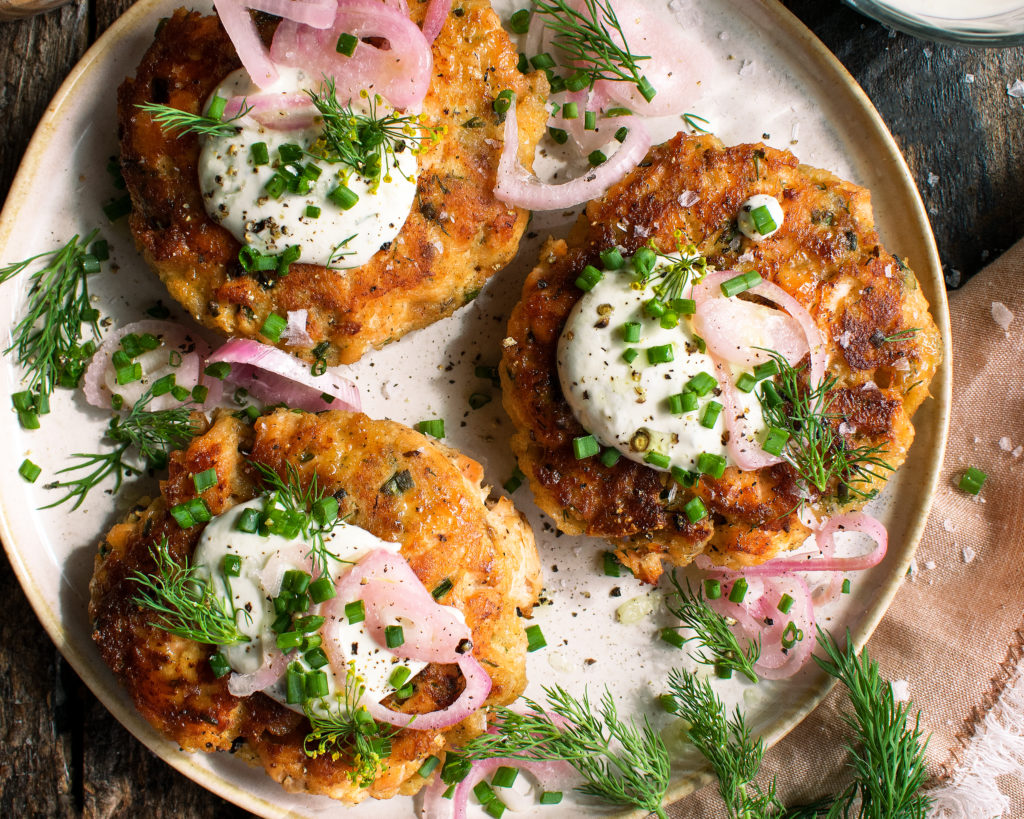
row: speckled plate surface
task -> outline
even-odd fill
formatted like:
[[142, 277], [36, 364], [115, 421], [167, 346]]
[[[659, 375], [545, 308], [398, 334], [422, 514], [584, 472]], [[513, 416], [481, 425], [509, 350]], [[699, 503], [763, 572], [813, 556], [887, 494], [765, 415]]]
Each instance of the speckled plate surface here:
[[[870, 635], [902, 581], [921, 533], [941, 461], [950, 402], [949, 324], [939, 260], [921, 201], [897, 147], [863, 92], [813, 35], [775, 0], [675, 0], [664, 11], [678, 28], [681, 47], [693, 49], [695, 73], [691, 111], [700, 114], [726, 143], [762, 140], [871, 188], [881, 238], [892, 252], [909, 257], [942, 332], [947, 356], [932, 385], [932, 395], [915, 416], [917, 436], [908, 461], [871, 509], [888, 525], [891, 549], [881, 565], [857, 578], [853, 593], [818, 615], [830, 628], [850, 626], [859, 645]], [[116, 717], [159, 756], [201, 785], [262, 816], [413, 817], [415, 800], [403, 798], [346, 809], [327, 799], [287, 794], [260, 771], [226, 755], [188, 755], [157, 735], [139, 715], [94, 651], [85, 607], [97, 540], [134, 500], [156, 488], [150, 480], [130, 481], [116, 498], [97, 490], [79, 510], [38, 508], [54, 498], [43, 486], [74, 452], [94, 450], [106, 425], [106, 414], [87, 406], [78, 394], [59, 390], [40, 430], [26, 434], [11, 411], [0, 414], [0, 431], [9, 468], [0, 471], [0, 538], [36, 613], [65, 657]], [[105, 221], [99, 208], [116, 193], [104, 169], [116, 149], [115, 88], [135, 67], [160, 18], [180, 3], [175, 0], [140, 0], [92, 47], [58, 92], [35, 134], [0, 217], [0, 261], [6, 263], [55, 247]], [[368, 414], [409, 423], [428, 417], [445, 417], [449, 442], [483, 463], [489, 483], [500, 486], [514, 467], [506, 444], [511, 427], [490, 384], [474, 378], [474, 365], [496, 363], [508, 313], [544, 237], [566, 230], [577, 212], [537, 215], [517, 260], [490, 283], [474, 303], [454, 316], [370, 355], [353, 368]], [[550, 646], [529, 656], [530, 694], [538, 695], [540, 684], [560, 684], [577, 694], [608, 685], [626, 713], [647, 714], [660, 726], [665, 718], [653, 705], [668, 670], [683, 654], [656, 641], [656, 630], [667, 622], [660, 611], [630, 627], [615, 622], [615, 609], [629, 598], [653, 592], [631, 578], [605, 578], [600, 571], [601, 542], [586, 538], [558, 537], [522, 488], [513, 496], [534, 526], [545, 572], [547, 601], [536, 613]], [[752, 686], [732, 681], [719, 687], [727, 704], [742, 703], [754, 728], [774, 743], [800, 721], [826, 694], [827, 682], [811, 666], [793, 680]], [[97, 306], [118, 325], [133, 320], [165, 293], [135, 251], [124, 221], [103, 228], [112, 248], [112, 265], [92, 282]], [[23, 306], [24, 279], [0, 286], [0, 335], [6, 339]], [[675, 762], [669, 800], [684, 796], [705, 777], [694, 759], [682, 756]], [[600, 811], [568, 797], [561, 805], [534, 811], [552, 819]], [[0, 391], [7, 395], [19, 389], [20, 373], [9, 356], [0, 362]], [[27, 456], [44, 468], [36, 485], [25, 484], [13, 467]], [[654, 123], [655, 137], [664, 140], [683, 125], [677, 117]], [[467, 408], [469, 394], [493, 391], [495, 400], [476, 412]], [[541, 157], [541, 172], [550, 174], [559, 164], [558, 157]]]

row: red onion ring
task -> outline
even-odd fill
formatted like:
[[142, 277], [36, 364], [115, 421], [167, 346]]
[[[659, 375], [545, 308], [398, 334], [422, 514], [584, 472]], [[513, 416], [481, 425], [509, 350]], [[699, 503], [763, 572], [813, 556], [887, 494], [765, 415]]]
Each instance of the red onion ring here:
[[455, 609], [437, 603], [402, 556], [381, 548], [370, 553], [349, 570], [337, 585], [335, 598], [324, 604], [322, 611], [327, 618], [320, 631], [325, 651], [334, 670], [345, 669], [347, 660], [346, 649], [334, 632], [333, 624], [343, 621], [345, 604], [361, 598], [365, 603], [366, 631], [382, 646], [386, 645], [383, 629], [400, 617], [412, 624], [404, 627], [406, 639], [402, 646], [391, 650], [398, 656], [412, 660], [458, 665], [465, 681], [464, 690], [456, 700], [444, 709], [418, 715], [400, 713], [373, 701], [363, 701], [373, 719], [400, 727], [421, 730], [439, 730], [461, 722], [483, 706], [492, 686], [490, 677], [471, 653], [459, 653], [458, 648], [463, 641], [471, 639], [471, 630], [458, 616]]
[[729, 368], [711, 354], [714, 365], [714, 372], [722, 392], [723, 411], [724, 421], [728, 436], [727, 448], [730, 456], [740, 470], [751, 471], [783, 462], [783, 459], [766, 452], [755, 442], [748, 439], [745, 433], [746, 421]]
[[[474, 762], [466, 776], [457, 786], [452, 798], [452, 808], [450, 812], [444, 810], [443, 799], [439, 796], [432, 799], [430, 795], [424, 797], [424, 819], [445, 819], [446, 813], [453, 819], [466, 819], [469, 795], [477, 784], [495, 772], [499, 767], [506, 766], [519, 769], [526, 772], [534, 778], [542, 791], [555, 790], [563, 787], [562, 783], [568, 781], [576, 773], [569, 763], [555, 760], [528, 760], [500, 757]], [[442, 784], [441, 793], [445, 790]]]
[[[286, 353], [271, 346], [247, 339], [232, 339], [213, 353], [206, 363], [225, 362], [232, 364], [230, 375], [225, 379], [246, 389], [257, 398], [267, 403], [284, 403], [291, 407], [314, 412], [335, 409], [357, 412], [361, 410], [358, 386], [338, 373], [337, 368], [329, 368], [322, 376], [314, 376], [307, 365]], [[322, 394], [333, 396], [331, 403], [323, 399]]]
[[[333, 24], [326, 29], [319, 30], [290, 21], [284, 21], [277, 27], [269, 54], [277, 64], [299, 67], [314, 75], [321, 74], [335, 78], [337, 97], [342, 101], [357, 99], [360, 92], [379, 93], [395, 108], [418, 109], [427, 93], [432, 73], [432, 52], [423, 32], [403, 12], [375, 0], [339, 0]], [[342, 33], [350, 34], [360, 39], [352, 58], [336, 52], [336, 42]], [[388, 49], [380, 48], [361, 41], [365, 38], [381, 38], [387, 41]]]
[[246, 115], [266, 127], [276, 130], [291, 130], [310, 127], [316, 121], [317, 111], [307, 94], [298, 92], [270, 93], [246, 97], [240, 96], [232, 97], [225, 106], [224, 118], [236, 117], [243, 109], [243, 105], [249, 109]]
[[710, 352], [719, 359], [734, 364], [753, 366], [767, 361], [771, 358], [764, 348], [775, 350], [792, 365], [798, 364], [809, 351], [806, 336], [800, 324], [785, 312], [740, 299], [730, 298], [710, 298], [702, 300], [700, 312], [694, 316], [694, 324], [699, 334], [705, 341]]
[[645, 157], [651, 143], [650, 135], [638, 119], [629, 116], [628, 134], [615, 153], [600, 166], [590, 169], [582, 176], [564, 183], [554, 184], [543, 183], [535, 175], [524, 168], [518, 159], [519, 145], [516, 106], [514, 101], [506, 116], [504, 131], [504, 144], [499, 161], [495, 197], [509, 204], [533, 210], [551, 210], [572, 207], [602, 195], [614, 184], [619, 181]]
[[[173, 373], [176, 384], [190, 389], [203, 381], [199, 363], [210, 351], [209, 345], [202, 338], [172, 321], [145, 320], [125, 325], [107, 334], [93, 356], [85, 372], [82, 383], [83, 395], [91, 405], [104, 409], [111, 409], [111, 396], [114, 389], [123, 397], [125, 408], [130, 409], [149, 385], [161, 377]], [[111, 361], [123, 338], [132, 333], [139, 335], [150, 334], [161, 340], [161, 348], [141, 354], [136, 360], [143, 364], [143, 380], [125, 385], [116, 385]], [[181, 406], [181, 402], [168, 393], [154, 398], [148, 407], [152, 410], [162, 410]], [[178, 367], [171, 366], [168, 359], [171, 351], [181, 353], [181, 361]], [[219, 392], [215, 396], [212, 389], [203, 406], [210, 406], [219, 399]], [[158, 366], [153, 366], [154, 361], [161, 358], [166, 362]]]
[[440, 33], [451, 9], [452, 0], [431, 0], [422, 24], [422, 32], [428, 44], [432, 44]]
[[337, 4], [336, 0], [245, 0], [245, 6], [250, 9], [257, 10], [319, 29], [328, 28], [333, 23]]
[[214, 7], [243, 65], [253, 82], [262, 89], [269, 86], [278, 80], [279, 74], [260, 37], [257, 29], [246, 7], [235, 0], [214, 0]]
[[256, 671], [248, 674], [232, 673], [228, 680], [228, 690], [234, 697], [246, 697], [269, 687], [278, 681], [287, 667], [288, 661], [287, 656], [275, 647], [271, 646], [264, 649], [263, 663]]

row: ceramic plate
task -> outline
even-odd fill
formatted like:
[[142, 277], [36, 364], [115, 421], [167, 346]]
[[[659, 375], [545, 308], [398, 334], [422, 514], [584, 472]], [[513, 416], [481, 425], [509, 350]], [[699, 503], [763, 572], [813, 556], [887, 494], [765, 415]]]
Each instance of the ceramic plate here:
[[[881, 565], [857, 578], [853, 593], [818, 615], [830, 628], [849, 626], [861, 645], [880, 619], [905, 574], [923, 526], [941, 460], [948, 417], [950, 380], [948, 315], [939, 262], [924, 210], [903, 159], [873, 107], [842, 67], [794, 17], [771, 0], [674, 0], [663, 8], [668, 28], [693, 55], [692, 110], [727, 143], [760, 141], [791, 150], [805, 163], [828, 168], [872, 190], [877, 222], [887, 248], [911, 260], [943, 335], [947, 356], [932, 385], [932, 397], [915, 416], [917, 435], [909, 459], [871, 510], [889, 526], [891, 550]], [[0, 413], [0, 429], [9, 468], [0, 471], [0, 537], [33, 607], [64, 656], [115, 716], [158, 755], [203, 786], [262, 816], [411, 817], [415, 802], [405, 797], [346, 810], [328, 799], [287, 794], [260, 771], [226, 755], [186, 754], [159, 736], [142, 720], [94, 650], [86, 611], [88, 588], [97, 541], [134, 500], [156, 489], [153, 480], [130, 481], [116, 497], [96, 490], [79, 510], [39, 508], [55, 498], [44, 486], [75, 451], [96, 451], [108, 414], [87, 406], [78, 394], [63, 390], [53, 396], [53, 410], [37, 432], [22, 431], [13, 412]], [[0, 218], [0, 261], [7, 263], [63, 244], [69, 237], [105, 223], [100, 206], [116, 194], [104, 166], [116, 150], [115, 88], [136, 66], [161, 16], [168, 15], [181, 0], [140, 0], [92, 47], [58, 92], [33, 139]], [[494, 390], [474, 377], [474, 365], [497, 363], [506, 319], [539, 246], [549, 233], [564, 232], [577, 212], [537, 215], [517, 260], [487, 285], [479, 298], [456, 315], [365, 357], [351, 372], [361, 387], [366, 413], [410, 424], [429, 416], [447, 419], [448, 442], [483, 463], [489, 482], [499, 488], [514, 469], [507, 445], [511, 426], [497, 399], [476, 412], [467, 408], [470, 393]], [[545, 573], [547, 601], [536, 613], [550, 646], [529, 656], [530, 695], [539, 696], [539, 684], [561, 684], [575, 694], [609, 687], [626, 713], [647, 714], [661, 727], [666, 719], [653, 705], [668, 670], [685, 656], [655, 639], [658, 627], [668, 622], [659, 612], [630, 627], [616, 622], [615, 608], [636, 595], [661, 594], [630, 578], [603, 577], [599, 564], [604, 545], [593, 538], [558, 537], [523, 487], [513, 496], [534, 527]], [[742, 703], [753, 725], [772, 744], [790, 730], [827, 692], [827, 682], [810, 667], [793, 680], [752, 686], [734, 682], [718, 686], [727, 704]], [[97, 306], [119, 326], [167, 295], [137, 254], [123, 221], [101, 226], [112, 247], [112, 264], [92, 281]], [[24, 278], [0, 287], [0, 337], [5, 338], [22, 311]], [[695, 760], [682, 756], [674, 767], [670, 799], [681, 798], [705, 778]], [[21, 375], [10, 356], [0, 360], [0, 393], [17, 392]], [[535, 814], [553, 819], [580, 814], [582, 804], [569, 797], [558, 807], [537, 808]], [[43, 468], [43, 478], [29, 486], [11, 467], [27, 456]], [[655, 138], [664, 139], [684, 126], [678, 117], [655, 122]], [[542, 173], [552, 173], [561, 161], [555, 156], [540, 156]], [[498, 8], [506, 19], [513, 7]]]

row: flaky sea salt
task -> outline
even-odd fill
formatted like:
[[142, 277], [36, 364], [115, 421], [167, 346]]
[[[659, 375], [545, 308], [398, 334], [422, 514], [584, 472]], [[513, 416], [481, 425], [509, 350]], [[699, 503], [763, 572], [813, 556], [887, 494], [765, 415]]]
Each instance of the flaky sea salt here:
[[993, 301], [991, 307], [991, 312], [993, 319], [1001, 328], [1004, 332], [1008, 330], [1014, 318], [1014, 314], [1002, 303], [998, 301]]
[[852, 337], [851, 331], [844, 331], [837, 340], [838, 345], [845, 349], [849, 347]]
[[691, 190], [687, 190], [678, 196], [677, 199], [678, 204], [683, 207], [690, 207], [699, 201], [699, 197], [697, 193]]
[[744, 77], [752, 75], [754, 72], [754, 61], [744, 59], [738, 72], [739, 76]]
[[894, 701], [899, 702], [906, 702], [910, 700], [909, 685], [906, 680], [896, 680], [891, 682], [891, 687]]
[[1019, 458], [1024, 452], [1024, 445], [1018, 445], [1011, 453], [1014, 458]]
[[964, 76], [964, 82], [972, 85], [975, 81], [975, 76], [971, 73], [966, 73]]
[[934, 173], [929, 171], [927, 177], [927, 183], [930, 187], [934, 187], [939, 181], [940, 177]]
[[942, 525], [944, 530], [951, 533], [955, 531], [955, 526], [950, 518], [945, 518]]
[[1008, 96], [1015, 98], [1024, 98], [1024, 81], [1018, 78], [1011, 84], [1006, 85]]
[[928, 570], [934, 570], [936, 567], [936, 563], [933, 561], [926, 561], [925, 564], [925, 569]]
[[965, 546], [962, 551], [962, 556], [964, 563], [970, 564], [976, 557], [976, 552], [969, 546]]
[[1005, 452], [1009, 452], [1013, 449], [1011, 440], [1008, 436], [1004, 436], [999, 439], [998, 444], [999, 448]]

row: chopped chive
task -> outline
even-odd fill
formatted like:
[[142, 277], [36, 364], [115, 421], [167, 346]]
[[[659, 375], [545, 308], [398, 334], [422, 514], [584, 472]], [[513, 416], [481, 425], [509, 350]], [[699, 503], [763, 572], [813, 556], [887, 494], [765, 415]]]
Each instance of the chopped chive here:
[[507, 788], [512, 787], [516, 780], [518, 775], [518, 769], [508, 766], [500, 766], [495, 772], [491, 781], [492, 786], [496, 787]]
[[750, 393], [756, 385], [757, 380], [750, 372], [743, 372], [736, 381], [736, 388], [745, 393]]
[[565, 90], [566, 87], [564, 79], [559, 75], [557, 75], [550, 71], [546, 72], [548, 79], [551, 93], [555, 94]]
[[683, 399], [684, 395], [689, 394], [693, 395], [693, 393], [680, 393], [671, 395], [668, 398], [669, 408], [671, 413], [676, 415], [684, 413], [683, 406]]
[[446, 577], [432, 590], [431, 595], [435, 600], [439, 600], [447, 594], [453, 587], [453, 583], [451, 579]]
[[433, 773], [440, 763], [439, 757], [431, 755], [424, 761], [416, 773], [422, 777], [426, 777]]
[[566, 130], [550, 127], [548, 129], [548, 133], [554, 142], [561, 145], [567, 143], [569, 136]]
[[779, 364], [773, 359], [769, 361], [755, 366], [753, 373], [755, 379], [759, 381], [775, 375], [779, 373]]
[[513, 32], [519, 34], [524, 34], [528, 31], [530, 23], [530, 11], [525, 9], [521, 9], [512, 14], [510, 21], [510, 27]]
[[611, 467], [618, 463], [621, 457], [621, 453], [617, 448], [610, 447], [601, 452], [600, 460], [603, 465], [607, 467]]
[[99, 239], [92, 244], [90, 248], [91, 255], [101, 262], [109, 260], [109, 243], [104, 239]]
[[304, 635], [315, 632], [324, 624], [326, 617], [319, 615], [308, 615], [308, 616], [297, 618], [294, 623], [293, 628]]
[[851, 586], [851, 582], [849, 578], [843, 580], [841, 588], [841, 593], [846, 594], [850, 593]]
[[574, 119], [578, 117], [578, 106], [576, 102], [567, 102], [562, 105], [561, 114], [563, 119]]
[[218, 485], [218, 478], [216, 469], [212, 467], [208, 469], [193, 475], [193, 481], [197, 493], [201, 493]]
[[673, 344], [669, 344], [654, 346], [646, 350], [648, 362], [653, 365], [672, 362], [674, 358]]
[[269, 164], [270, 160], [268, 147], [265, 142], [257, 142], [252, 145], [250, 149], [250, 156], [253, 162], [254, 166], [261, 166]]
[[710, 429], [714, 427], [724, 406], [717, 401], [711, 400], [706, 404], [700, 420], [701, 426]]
[[170, 513], [181, 529], [186, 529], [194, 526], [196, 522], [189, 511], [187, 502], [176, 505], [170, 509]]
[[227, 362], [216, 362], [209, 365], [204, 369], [204, 374], [217, 379], [222, 380], [230, 374], [231, 368], [230, 364]]
[[695, 487], [699, 479], [699, 475], [677, 466], [673, 466], [670, 471], [674, 480], [683, 487], [690, 488]]
[[294, 594], [302, 594], [306, 592], [311, 581], [311, 576], [304, 571], [298, 570], [288, 570], [285, 574], [282, 587], [288, 589]]
[[777, 604], [777, 609], [784, 614], [789, 612], [794, 602], [794, 598], [787, 593], [784, 593]]
[[721, 283], [720, 288], [723, 295], [727, 297], [732, 297], [751, 288], [756, 285], [751, 283], [745, 274], [740, 274]]
[[586, 265], [574, 284], [581, 290], [588, 292], [594, 288], [603, 278], [603, 273], [595, 267], [591, 265]]
[[413, 427], [422, 434], [429, 435], [438, 439], [443, 439], [445, 436], [445, 427], [443, 419], [431, 419], [418, 422]]
[[102, 210], [110, 222], [114, 222], [129, 214], [132, 208], [130, 195], [126, 195], [110, 201], [103, 205]]
[[19, 422], [23, 429], [29, 430], [40, 429], [40, 424], [38, 414], [33, 411], [23, 411], [18, 413]]
[[697, 395], [703, 397], [712, 391], [717, 385], [717, 380], [711, 375], [704, 371], [703, 370], [688, 380], [685, 387]]
[[605, 268], [609, 270], [617, 270], [622, 269], [625, 265], [625, 261], [620, 251], [617, 247], [612, 247], [601, 251], [600, 258]]
[[588, 162], [595, 167], [600, 165], [607, 161], [607, 157], [601, 150], [593, 150], [588, 156]]
[[305, 652], [318, 648], [322, 645], [322, 637], [318, 634], [306, 634], [303, 641], [301, 648]]
[[221, 565], [221, 572], [227, 577], [240, 577], [242, 559], [240, 555], [230, 554], [226, 554], [222, 560]]
[[790, 649], [798, 642], [803, 640], [804, 635], [802, 630], [797, 627], [793, 621], [790, 621], [785, 628], [782, 633], [781, 641], [783, 648]]
[[305, 217], [314, 219], [317, 218], [321, 215], [321, 208], [317, 206], [313, 205], [307, 205], [305, 212]]
[[977, 495], [987, 479], [986, 473], [974, 467], [969, 467], [961, 477], [958, 485], [960, 490], [973, 495]]
[[746, 579], [740, 576], [734, 583], [728, 597], [729, 602], [738, 603], [742, 602], [746, 594], [748, 587], [748, 583]]
[[397, 689], [402, 688], [412, 675], [411, 670], [405, 666], [399, 666], [394, 669], [389, 677], [388, 681], [391, 686]]
[[515, 92], [509, 89], [506, 89], [501, 91], [492, 103], [492, 107], [495, 112], [499, 114], [504, 114], [508, 112], [511, 107], [512, 103], [515, 99]]
[[601, 448], [594, 435], [588, 435], [573, 438], [573, 449], [576, 460], [580, 460], [591, 457], [598, 454]]
[[648, 103], [653, 99], [657, 92], [646, 76], [642, 76], [637, 86], [638, 90]]
[[324, 650], [320, 647], [313, 647], [303, 653], [303, 658], [308, 665], [314, 669], [320, 669], [329, 664], [329, 659]]
[[347, 57], [352, 57], [359, 42], [358, 38], [350, 33], [345, 32], [340, 35], [336, 43], [336, 52]]
[[750, 213], [751, 218], [756, 228], [757, 232], [763, 236], [777, 230], [778, 226], [767, 205], [763, 205], [753, 209]]
[[516, 491], [521, 486], [525, 476], [517, 466], [513, 471], [512, 476], [503, 484], [503, 488], [510, 494]]
[[536, 69], [541, 70], [553, 68], [556, 64], [555, 61], [550, 54], [545, 52], [530, 59], [531, 65]]
[[706, 507], [703, 502], [699, 497], [694, 497], [684, 505], [683, 510], [690, 522], [695, 523], [707, 517], [708, 513]]
[[250, 508], [244, 510], [236, 523], [236, 530], [247, 533], [256, 533], [259, 527], [260, 519], [260, 514], [258, 510]]
[[492, 399], [491, 395], [477, 392], [470, 395], [468, 401], [470, 408], [474, 410], [477, 410], [490, 403]]
[[264, 185], [264, 189], [270, 197], [277, 199], [282, 195], [288, 183], [287, 179], [279, 173], [276, 173], [268, 179]]
[[614, 139], [620, 143], [624, 142], [627, 137], [629, 132], [627, 126], [622, 126], [616, 130], [614, 135]]
[[309, 594], [313, 602], [317, 604], [322, 603], [334, 597], [336, 593], [331, 577], [323, 576], [312, 582], [309, 588]]
[[314, 670], [306, 673], [304, 681], [305, 694], [307, 699], [326, 697], [329, 691], [327, 674], [321, 670]]
[[634, 254], [632, 258], [633, 265], [636, 272], [641, 278], [645, 278], [650, 274], [657, 259], [657, 254], [649, 247], [641, 246]]
[[668, 310], [660, 317], [660, 326], [664, 329], [673, 329], [679, 324], [679, 314], [672, 310]]
[[206, 114], [209, 117], [216, 120], [220, 120], [223, 116], [227, 103], [227, 99], [216, 94], [211, 101]]
[[195, 385], [191, 391], [191, 398], [197, 403], [201, 404], [206, 402], [209, 392], [209, 388], [203, 385]]
[[531, 625], [526, 628], [525, 632], [527, 639], [527, 651], [532, 652], [547, 646], [547, 642], [543, 634], [539, 625]]
[[770, 409], [781, 405], [784, 401], [771, 381], [765, 381], [761, 386], [761, 393], [760, 398], [762, 402], [766, 404]]
[[265, 320], [259, 332], [263, 336], [273, 343], [277, 343], [280, 339], [282, 333], [287, 326], [287, 320], [272, 311]]
[[640, 322], [630, 322], [626, 322], [622, 327], [622, 336], [624, 341], [628, 343], [639, 343], [642, 326]]
[[613, 552], [605, 551], [603, 554], [603, 572], [605, 576], [613, 577], [617, 577], [621, 576], [621, 572], [622, 564]]
[[32, 411], [35, 407], [32, 393], [28, 391], [23, 391], [12, 394], [11, 398], [14, 409], [20, 412]]
[[644, 462], [662, 469], [668, 469], [671, 462], [669, 456], [663, 453], [652, 450], [645, 455]]
[[574, 93], [582, 90], [590, 83], [590, 78], [588, 74], [582, 70], [578, 70], [565, 80], [566, 85], [566, 89]]
[[624, 361], [629, 364], [632, 364], [639, 354], [639, 351], [634, 348], [628, 348], [622, 353], [622, 357]]
[[204, 523], [208, 522], [212, 519], [212, 515], [205, 501], [201, 498], [194, 498], [184, 503], [189, 514], [196, 523]]
[[28, 459], [24, 459], [18, 469], [19, 475], [26, 481], [33, 484], [38, 478], [42, 471], [40, 467]]
[[709, 599], [719, 599], [722, 593], [721, 582], [716, 579], [706, 579], [704, 585], [704, 590], [705, 596]]
[[698, 471], [702, 474], [707, 474], [716, 479], [722, 478], [726, 464], [726, 459], [719, 455], [704, 452], [699, 455], [697, 465]]
[[345, 185], [340, 185], [328, 194], [327, 198], [333, 203], [343, 210], [349, 210], [358, 202], [359, 198], [357, 194]]
[[403, 627], [399, 625], [390, 625], [385, 627], [385, 641], [388, 648], [397, 648], [404, 644], [405, 640]]
[[732, 668], [719, 664], [715, 664], [713, 668], [716, 677], [720, 679], [730, 679], [733, 674]]
[[339, 504], [336, 498], [332, 496], [326, 496], [319, 499], [312, 505], [311, 512], [313, 518], [316, 523], [322, 527], [326, 527], [336, 519], [339, 511]]
[[497, 798], [497, 797], [490, 785], [486, 781], [482, 781], [473, 787], [473, 793], [481, 803], [485, 805]]
[[286, 164], [290, 164], [299, 162], [303, 155], [303, 151], [301, 147], [294, 143], [284, 143], [278, 149], [278, 153], [282, 162]]
[[553, 805], [560, 804], [563, 797], [563, 793], [559, 791], [545, 791], [540, 794], [539, 800], [539, 804], [544, 805]]
[[588, 110], [584, 112], [584, 130], [596, 130], [597, 122], [596, 112]]
[[133, 362], [129, 366], [116, 370], [116, 382], [120, 385], [124, 385], [141, 380], [142, 376], [142, 367], [140, 362]]
[[215, 677], [219, 679], [228, 674], [231, 670], [230, 664], [221, 652], [216, 652], [209, 657], [208, 662], [211, 670]]
[[682, 649], [685, 645], [686, 641], [676, 628], [666, 627], [659, 632], [660, 639], [664, 642], [678, 649]]
[[300, 646], [303, 640], [303, 634], [296, 631], [289, 631], [278, 634], [276, 638], [276, 645], [278, 649], [286, 653]]
[[358, 600], [346, 604], [344, 609], [346, 618], [351, 625], [365, 620], [365, 608], [362, 600]]
[[769, 427], [767, 437], [762, 445], [762, 449], [769, 454], [776, 456], [780, 456], [788, 441], [791, 434], [786, 430], [775, 427]]

